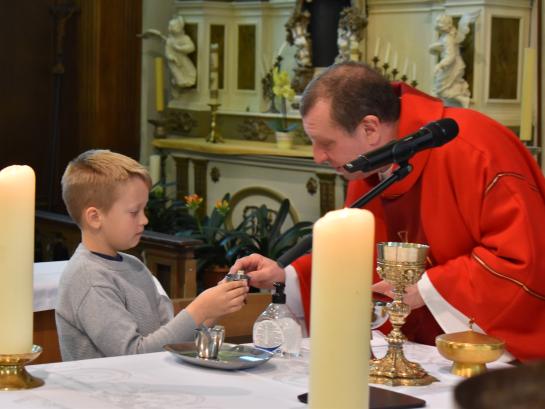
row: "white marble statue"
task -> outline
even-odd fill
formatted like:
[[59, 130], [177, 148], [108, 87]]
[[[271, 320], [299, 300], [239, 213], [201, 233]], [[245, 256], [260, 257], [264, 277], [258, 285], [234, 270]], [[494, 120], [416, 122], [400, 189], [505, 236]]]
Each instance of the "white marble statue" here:
[[455, 27], [451, 16], [444, 14], [437, 17], [435, 27], [439, 35], [438, 41], [430, 45], [429, 49], [431, 53], [439, 55], [439, 61], [435, 67], [434, 71], [433, 94], [442, 99], [447, 105], [456, 106], [468, 107], [470, 102], [470, 92], [468, 83], [464, 80], [465, 64], [460, 53], [460, 44], [464, 39], [469, 30], [469, 24], [477, 19], [478, 13], [471, 13], [463, 16], [460, 20], [457, 28]]
[[161, 38], [165, 43], [165, 54], [171, 76], [171, 82], [175, 91], [195, 85], [196, 81], [196, 69], [188, 54], [195, 52], [195, 46], [191, 38], [185, 32], [184, 27], [185, 23], [182, 16], [178, 15], [170, 20], [168, 26], [168, 35], [166, 36], [159, 31], [154, 29], [148, 29], [142, 35], [143, 38], [148, 38], [154, 36]]
[[335, 63], [339, 63], [349, 61], [359, 61], [361, 58], [361, 53], [359, 48], [363, 35], [363, 30], [367, 25], [367, 20], [362, 14], [359, 8], [353, 6], [341, 10], [337, 33], [337, 37], [338, 55], [336, 56]]

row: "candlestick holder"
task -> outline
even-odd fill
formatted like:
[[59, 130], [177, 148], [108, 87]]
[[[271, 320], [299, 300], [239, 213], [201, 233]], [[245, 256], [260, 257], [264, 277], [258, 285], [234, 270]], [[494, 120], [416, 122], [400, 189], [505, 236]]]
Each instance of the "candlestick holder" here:
[[32, 349], [29, 353], [17, 354], [0, 354], [0, 390], [16, 390], [36, 388], [43, 385], [44, 381], [41, 379], [33, 376], [26, 371], [25, 365], [37, 358], [42, 353], [42, 347], [37, 345], [33, 345]]
[[210, 133], [205, 141], [212, 143], [223, 143], [224, 140], [217, 129], [217, 113], [218, 109], [221, 104], [217, 103], [209, 103], [211, 110], [211, 129]]
[[378, 70], [378, 63], [380, 60], [378, 56], [374, 56], [371, 61], [373, 62], [373, 66], [375, 70]]
[[416, 88], [418, 86], [418, 82], [416, 80], [412, 80], [414, 81], [411, 81], [410, 85], [414, 88]]
[[395, 67], [391, 72], [392, 77], [392, 81], [393, 79], [395, 82], [396, 78], [396, 77], [399, 72]]
[[403, 74], [400, 79], [401, 79], [401, 81], [405, 82], [409, 79], [408, 78], [406, 74]]
[[388, 73], [389, 65], [386, 61], [382, 66], [382, 72], [384, 77], [388, 78]]
[[407, 338], [401, 333], [401, 328], [410, 312], [409, 306], [403, 302], [403, 297], [406, 287], [417, 282], [425, 270], [425, 264], [429, 246], [421, 244], [407, 243], [386, 242], [378, 244], [377, 274], [393, 286], [394, 299], [386, 307], [393, 328], [386, 338], [388, 342], [388, 349], [386, 354], [383, 358], [370, 360], [370, 382], [395, 386], [416, 386], [427, 385], [438, 380], [431, 376], [417, 363], [407, 360], [403, 352], [403, 345]]
[[166, 129], [166, 121], [161, 118], [161, 119], [154, 120], [156, 119], [149, 119], [148, 122], [154, 126], [153, 138], [160, 139], [166, 138], [167, 134]]

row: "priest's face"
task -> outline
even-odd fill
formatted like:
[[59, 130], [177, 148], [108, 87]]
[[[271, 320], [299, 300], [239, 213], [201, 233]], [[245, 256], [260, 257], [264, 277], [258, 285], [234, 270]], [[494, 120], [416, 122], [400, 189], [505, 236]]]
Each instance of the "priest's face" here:
[[332, 119], [330, 113], [330, 100], [318, 99], [314, 105], [306, 115], [302, 119], [304, 128], [306, 133], [312, 142], [314, 161], [319, 164], [328, 164], [347, 179], [358, 179], [367, 177], [376, 172], [364, 173], [359, 171], [352, 173], [346, 171], [342, 166], [355, 159], [360, 155], [376, 148], [373, 137], [369, 137], [368, 132], [362, 121], [352, 134], [348, 132], [334, 121]]

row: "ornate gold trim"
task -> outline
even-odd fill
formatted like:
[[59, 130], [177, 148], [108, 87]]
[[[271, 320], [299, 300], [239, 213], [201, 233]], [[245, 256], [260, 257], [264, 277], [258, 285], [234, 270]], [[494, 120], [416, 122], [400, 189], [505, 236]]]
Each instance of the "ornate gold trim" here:
[[[249, 197], [254, 196], [264, 196], [274, 200], [281, 203], [286, 197], [279, 193], [271, 189], [260, 187], [249, 187], [240, 190], [233, 195], [230, 201], [230, 207], [231, 211], [226, 215], [225, 226], [230, 230], [234, 228], [232, 218], [233, 209], [243, 200]], [[289, 214], [294, 224], [299, 222], [299, 217], [296, 210], [290, 202]]]
[[534, 291], [529, 288], [523, 283], [511, 277], [506, 276], [496, 271], [489, 266], [481, 259], [474, 253], [472, 253], [472, 257], [485, 269], [492, 274], [498, 277], [509, 281], [514, 284], [519, 286], [530, 295], [542, 301], [545, 301], [545, 296], [538, 293]]
[[[492, 181], [487, 187], [485, 190], [485, 195], [489, 193], [489, 192], [498, 182], [502, 177], [509, 176], [513, 177], [526, 181], [525, 177], [519, 174], [511, 172], [503, 172], [497, 174]], [[530, 188], [533, 190], [538, 191], [536, 187], [532, 184], [528, 183]]]

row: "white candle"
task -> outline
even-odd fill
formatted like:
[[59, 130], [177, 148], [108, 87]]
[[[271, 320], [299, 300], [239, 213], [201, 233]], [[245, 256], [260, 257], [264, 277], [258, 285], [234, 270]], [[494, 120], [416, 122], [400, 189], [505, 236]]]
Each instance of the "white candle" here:
[[21, 354], [30, 352], [33, 344], [33, 279], [34, 245], [35, 191], [35, 173], [29, 166], [20, 166], [14, 165], [0, 170], [0, 331], [0, 354]]
[[376, 43], [375, 46], [374, 56], [378, 57], [379, 56], [380, 46], [380, 37], [377, 37]]
[[152, 154], [154, 155], [150, 155], [149, 164], [149, 171], [152, 182], [152, 185], [154, 185], [160, 181], [161, 165], [161, 156], [158, 154]]
[[310, 408], [369, 408], [368, 371], [371, 306], [371, 287], [373, 265], [374, 233], [374, 217], [369, 211], [358, 209], [344, 209], [330, 212], [316, 222], [313, 229], [313, 245], [311, 303], [311, 344], [309, 394]]
[[522, 82], [521, 103], [520, 126], [520, 139], [524, 141], [531, 141], [532, 137], [533, 109], [535, 82], [536, 54], [536, 48], [525, 48], [524, 53], [523, 65]]
[[396, 50], [393, 55], [393, 59], [392, 68], [396, 68], [397, 70], [398, 58], [398, 54]]
[[416, 63], [413, 63], [412, 66], [412, 73], [413, 81], [416, 81]]
[[160, 57], [156, 57], [154, 61], [155, 63], [155, 79], [156, 101], [156, 108], [157, 112], [162, 112], [164, 109], [164, 88], [163, 65], [163, 59]]
[[408, 71], [408, 58], [405, 58], [404, 64], [402, 72], [403, 77], [404, 76], [406, 76]]
[[219, 48], [217, 42], [210, 45], [210, 98], [210, 103], [214, 104], [218, 102], [219, 86], [219, 75], [218, 52]]
[[[284, 50], [287, 46], [288, 45], [287, 41], [284, 41], [278, 51], [276, 55], [276, 57], [281, 56]], [[274, 60], [273, 63], [274, 64], [276, 60]]]
[[389, 44], [388, 42], [387, 45], [384, 59], [384, 63], [388, 63], [389, 59], [390, 52], [391, 46], [390, 42]]

